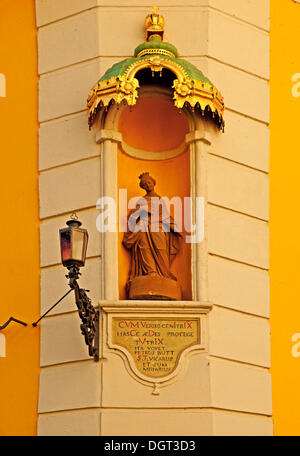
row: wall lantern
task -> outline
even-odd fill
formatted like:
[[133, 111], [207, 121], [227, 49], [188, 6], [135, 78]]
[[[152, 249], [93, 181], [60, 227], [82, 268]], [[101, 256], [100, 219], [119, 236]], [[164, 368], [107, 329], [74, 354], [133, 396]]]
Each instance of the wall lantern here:
[[82, 323], [81, 322], [80, 328], [89, 350], [89, 355], [93, 357], [95, 361], [99, 361], [99, 311], [94, 308], [89, 297], [86, 295], [87, 290], [80, 288], [77, 282], [80, 274], [80, 268], [85, 265], [86, 254], [88, 241], [88, 233], [86, 229], [80, 228], [82, 224], [78, 219], [75, 213], [71, 217], [66, 223], [68, 228], [63, 228], [59, 230], [61, 254], [62, 264], [69, 270], [66, 276], [69, 280], [70, 290], [61, 298], [36, 321], [31, 325], [37, 326], [38, 322], [45, 316], [74, 289], [75, 295], [75, 300]]
[[59, 230], [60, 237], [60, 241], [61, 253], [62, 264], [69, 269], [83, 267], [85, 264], [86, 254], [88, 239], [88, 231], [79, 227], [83, 224], [75, 217], [77, 216], [72, 215], [70, 220], [66, 222], [69, 228], [64, 228]]
[[80, 228], [82, 224], [78, 219], [76, 214], [72, 214], [71, 219], [65, 223], [68, 227], [59, 230], [62, 263], [69, 271], [66, 276], [69, 280], [69, 287], [75, 291], [75, 300], [82, 323], [80, 326], [81, 331], [84, 336], [85, 342], [88, 346], [89, 350], [89, 355], [94, 357], [95, 362], [99, 360], [99, 311], [94, 308], [89, 297], [87, 295], [85, 290], [79, 287], [77, 280], [80, 274], [79, 269], [85, 265], [86, 254], [88, 239], [88, 233], [86, 229]]

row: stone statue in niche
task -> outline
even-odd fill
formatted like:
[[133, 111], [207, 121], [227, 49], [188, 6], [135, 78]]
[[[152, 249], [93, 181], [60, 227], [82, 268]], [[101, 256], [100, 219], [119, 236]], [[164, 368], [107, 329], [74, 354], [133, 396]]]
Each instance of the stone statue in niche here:
[[148, 172], [144, 172], [139, 176], [140, 182], [140, 187], [146, 191], [145, 195], [137, 201], [136, 209], [130, 211], [128, 215], [128, 230], [124, 235], [123, 244], [126, 248], [131, 250], [131, 268], [126, 286], [127, 290], [127, 295], [129, 299], [164, 300], [181, 300], [181, 289], [176, 277], [171, 273], [171, 264], [181, 248], [183, 238], [181, 234], [176, 231], [175, 221], [171, 216], [163, 200], [155, 193], [154, 189], [156, 182], [154, 178], [150, 176]]

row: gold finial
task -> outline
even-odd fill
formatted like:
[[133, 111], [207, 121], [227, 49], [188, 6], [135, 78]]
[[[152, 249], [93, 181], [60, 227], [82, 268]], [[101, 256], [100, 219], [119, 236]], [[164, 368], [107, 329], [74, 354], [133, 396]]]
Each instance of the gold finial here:
[[152, 13], [148, 14], [145, 20], [146, 32], [146, 41], [149, 41], [150, 37], [154, 36], [158, 37], [162, 40], [163, 40], [164, 30], [164, 18], [158, 13], [158, 9], [159, 10], [157, 6], [153, 6], [152, 9]]

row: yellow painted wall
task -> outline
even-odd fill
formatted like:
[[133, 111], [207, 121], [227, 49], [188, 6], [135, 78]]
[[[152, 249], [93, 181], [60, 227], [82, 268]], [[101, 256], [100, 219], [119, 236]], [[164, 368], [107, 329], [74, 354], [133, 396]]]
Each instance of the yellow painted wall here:
[[1, 254], [0, 269], [1, 287], [0, 320], [1, 326], [11, 315], [30, 324], [26, 327], [11, 322], [2, 332], [6, 337], [6, 358], [0, 357], [0, 435], [36, 435], [38, 388], [39, 360], [39, 329], [31, 326], [39, 314], [39, 240], [37, 168], [38, 151], [37, 90], [38, 79], [37, 74], [37, 50], [34, 0], [0, 0], [0, 72], [6, 76], [6, 97], [0, 97], [0, 144], [1, 156], [0, 179], [1, 223]]
[[[300, 252], [300, 146], [299, 138], [300, 90], [295, 86], [293, 90], [298, 97], [292, 95], [292, 76], [300, 72], [299, 26], [300, 22], [300, 5], [291, 0], [271, 0], [271, 115], [270, 132], [271, 136], [270, 183], [271, 222], [270, 227], [270, 268], [271, 290], [271, 344], [273, 391], [274, 435], [300, 435], [300, 357], [294, 357], [291, 350], [295, 342], [291, 341], [293, 334], [300, 333], [300, 298], [299, 285], [300, 268], [299, 264]], [[300, 349], [295, 346], [294, 350], [300, 356]]]

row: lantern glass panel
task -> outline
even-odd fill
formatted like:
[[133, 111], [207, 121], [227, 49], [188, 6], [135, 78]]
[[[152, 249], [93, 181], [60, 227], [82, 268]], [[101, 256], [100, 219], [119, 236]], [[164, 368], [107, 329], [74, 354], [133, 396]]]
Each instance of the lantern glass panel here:
[[84, 240], [82, 256], [83, 256], [83, 263], [85, 263], [86, 255], [88, 240], [88, 233], [85, 229], [84, 236]]
[[60, 234], [61, 244], [61, 250], [62, 260], [63, 262], [69, 260], [71, 257], [71, 235], [70, 230], [61, 230]]
[[72, 259], [80, 262], [84, 263], [85, 257], [84, 259], [83, 254], [84, 248], [83, 250], [84, 244], [84, 231], [75, 229], [73, 229], [72, 232]]

